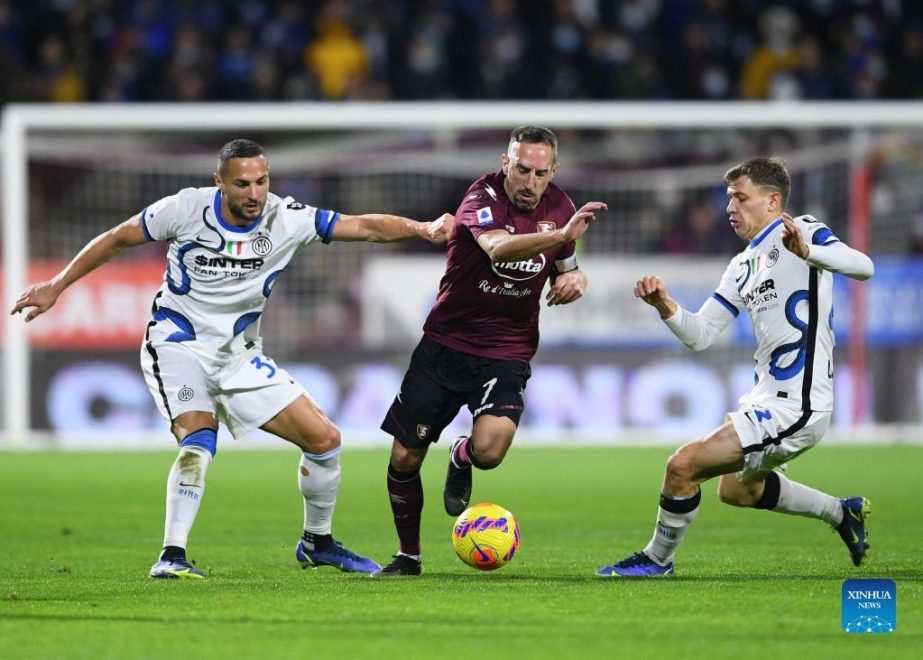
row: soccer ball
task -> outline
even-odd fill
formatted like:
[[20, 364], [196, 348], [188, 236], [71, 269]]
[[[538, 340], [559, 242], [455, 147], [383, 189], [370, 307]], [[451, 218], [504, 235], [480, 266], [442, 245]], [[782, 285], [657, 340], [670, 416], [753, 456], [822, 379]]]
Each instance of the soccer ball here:
[[520, 536], [518, 523], [512, 513], [497, 504], [489, 503], [481, 503], [469, 507], [456, 519], [452, 533], [452, 542], [456, 553], [461, 560], [475, 569], [488, 571], [497, 569], [503, 566], [513, 558], [519, 546]]

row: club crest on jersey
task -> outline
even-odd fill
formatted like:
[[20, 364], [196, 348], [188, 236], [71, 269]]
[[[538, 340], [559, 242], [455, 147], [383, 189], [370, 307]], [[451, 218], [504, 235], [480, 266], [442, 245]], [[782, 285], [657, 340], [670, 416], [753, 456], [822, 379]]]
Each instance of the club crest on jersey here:
[[180, 389], [177, 396], [179, 400], [183, 402], [187, 402], [191, 400], [194, 396], [194, 389], [185, 386]]
[[556, 228], [556, 223], [552, 221], [541, 221], [537, 223], [537, 227], [536, 229], [537, 233], [548, 233], [554, 231]]
[[478, 224], [481, 225], [486, 224], [490, 224], [494, 222], [491, 211], [489, 207], [484, 207], [477, 211]]
[[432, 428], [428, 425], [422, 424], [418, 424], [416, 428], [416, 433], [419, 440], [425, 440], [429, 433]]
[[774, 246], [768, 254], [767, 263], [767, 268], [770, 268], [775, 265], [778, 261], [780, 254], [779, 249]]
[[272, 243], [268, 237], [258, 236], [252, 243], [252, 248], [255, 253], [260, 256], [268, 255], [272, 249]]

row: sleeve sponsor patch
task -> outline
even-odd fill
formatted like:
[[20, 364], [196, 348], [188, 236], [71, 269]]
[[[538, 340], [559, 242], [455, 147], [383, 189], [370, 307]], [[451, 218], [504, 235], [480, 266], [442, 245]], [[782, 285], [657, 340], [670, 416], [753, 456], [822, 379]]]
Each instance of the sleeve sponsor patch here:
[[811, 239], [812, 244], [824, 246], [840, 241], [839, 240], [830, 229], [823, 225], [819, 225], [821, 226], [812, 234]]
[[489, 207], [485, 207], [478, 210], [477, 213], [478, 225], [488, 224], [492, 224], [494, 220], [492, 216], [491, 210]]

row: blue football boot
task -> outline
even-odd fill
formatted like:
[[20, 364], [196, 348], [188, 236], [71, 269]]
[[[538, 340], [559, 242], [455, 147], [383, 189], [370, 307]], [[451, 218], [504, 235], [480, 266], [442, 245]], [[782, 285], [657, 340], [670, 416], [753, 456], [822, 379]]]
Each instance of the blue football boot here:
[[674, 575], [673, 562], [663, 565], [658, 564], [642, 551], [616, 563], [599, 569], [596, 574], [607, 577], [665, 577]]
[[344, 547], [340, 542], [333, 540], [328, 546], [321, 550], [313, 550], [308, 547], [304, 540], [300, 539], [295, 549], [295, 557], [301, 563], [302, 568], [315, 567], [326, 565], [335, 567], [344, 572], [354, 572], [370, 574], [378, 570], [382, 567], [376, 562], [353, 552]]
[[840, 500], [843, 513], [843, 520], [835, 529], [847, 547], [855, 567], [860, 565], [869, 547], [867, 540], [867, 533], [865, 529], [865, 522], [870, 514], [870, 503], [865, 497], [854, 497]]

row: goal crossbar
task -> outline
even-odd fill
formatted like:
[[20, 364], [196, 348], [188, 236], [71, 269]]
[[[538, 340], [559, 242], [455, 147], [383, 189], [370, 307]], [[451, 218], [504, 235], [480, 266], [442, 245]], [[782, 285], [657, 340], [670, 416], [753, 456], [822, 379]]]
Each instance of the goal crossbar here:
[[[547, 125], [559, 129], [701, 129], [834, 128], [851, 129], [856, 136], [866, 129], [893, 127], [920, 127], [923, 123], [923, 103], [909, 102], [829, 103], [769, 102], [702, 103], [698, 102], [536, 102], [352, 102], [344, 103], [236, 104], [90, 104], [72, 105], [8, 104], [2, 112], [2, 139], [6, 158], [1, 172], [5, 194], [3, 247], [5, 308], [9, 310], [26, 283], [29, 238], [28, 217], [28, 143], [30, 130], [111, 131], [137, 129], [154, 133], [233, 129], [254, 131], [381, 129], [418, 129], [451, 136], [459, 130], [508, 128], [523, 123]], [[29, 349], [24, 323], [5, 314], [4, 377], [4, 432], [8, 445], [26, 437], [30, 430]]]

